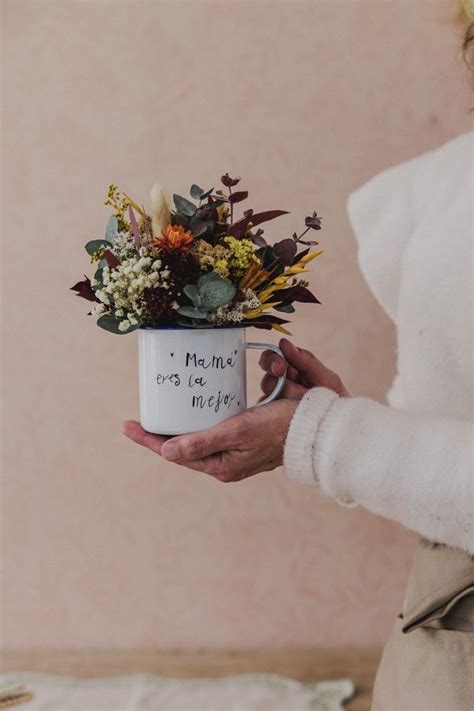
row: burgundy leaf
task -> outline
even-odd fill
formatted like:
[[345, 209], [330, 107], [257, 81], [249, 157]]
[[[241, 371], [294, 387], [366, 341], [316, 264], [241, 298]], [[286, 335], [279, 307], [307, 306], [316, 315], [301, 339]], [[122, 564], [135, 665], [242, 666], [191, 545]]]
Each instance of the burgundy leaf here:
[[253, 325], [257, 325], [257, 323], [264, 324], [268, 324], [275, 323], [280, 324], [289, 323], [290, 321], [277, 316], [272, 314], [269, 314], [258, 317], [258, 319], [251, 319], [249, 322]]
[[292, 266], [297, 250], [297, 246], [294, 240], [290, 238], [287, 238], [273, 245], [273, 249], [280, 262], [285, 266]]
[[296, 254], [294, 259], [293, 264], [296, 264], [298, 261], [309, 253], [310, 249], [309, 248], [304, 250], [298, 254]]
[[133, 209], [131, 205], [129, 205], [129, 216], [133, 235], [137, 251], [140, 249], [140, 245], [141, 243], [140, 239], [140, 235], [137, 222], [134, 213]]
[[231, 235], [237, 238], [242, 238], [245, 234], [248, 228], [250, 221], [254, 227], [255, 226], [264, 222], [271, 220], [288, 213], [288, 211], [282, 210], [270, 210], [272, 211], [267, 211], [250, 215], [246, 215], [231, 226], [229, 231]]
[[239, 191], [237, 192], [231, 193], [228, 198], [229, 202], [232, 203], [237, 203], [247, 199], [248, 195], [248, 191]]
[[321, 228], [321, 222], [322, 218], [318, 216], [316, 212], [314, 211], [312, 215], [305, 218], [305, 224], [306, 226], [316, 230], [320, 230]]
[[231, 178], [227, 172], [226, 174], [221, 177], [221, 182], [227, 187], [233, 187], [237, 185], [240, 181], [240, 178]]
[[116, 268], [120, 263], [116, 256], [109, 250], [107, 250], [109, 249], [105, 250], [103, 254], [103, 258], [107, 261], [108, 266], [112, 269]]
[[290, 303], [294, 301], [305, 303], [321, 303], [307, 288], [300, 285], [298, 285], [274, 293], [272, 298], [283, 301], [286, 303]]
[[94, 292], [92, 288], [90, 279], [85, 275], [85, 280], [77, 283], [70, 289], [76, 291], [76, 295], [89, 301], [96, 302], [100, 303]]
[[203, 220], [208, 219], [210, 218], [212, 214], [212, 210], [210, 206], [208, 205], [201, 207], [196, 211], [195, 218], [198, 220]]

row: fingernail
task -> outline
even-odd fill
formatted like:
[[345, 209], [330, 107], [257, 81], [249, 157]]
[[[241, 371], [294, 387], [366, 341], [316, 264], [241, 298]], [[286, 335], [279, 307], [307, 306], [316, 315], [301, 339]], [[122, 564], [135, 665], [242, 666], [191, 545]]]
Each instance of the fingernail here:
[[164, 443], [161, 450], [161, 453], [164, 458], [171, 461], [174, 461], [180, 458], [181, 451], [180, 450], [180, 446], [178, 442], [169, 441]]
[[271, 364], [270, 369], [272, 374], [276, 376], [278, 375], [278, 369], [277, 364], [274, 360]]

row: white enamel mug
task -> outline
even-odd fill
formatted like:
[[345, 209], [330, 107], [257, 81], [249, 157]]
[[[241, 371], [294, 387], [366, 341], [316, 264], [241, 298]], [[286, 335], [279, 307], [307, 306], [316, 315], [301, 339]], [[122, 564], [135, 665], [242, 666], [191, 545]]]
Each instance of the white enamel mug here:
[[[144, 328], [139, 330], [139, 367], [140, 419], [142, 427], [149, 432], [158, 434], [171, 435], [183, 434], [208, 428], [229, 417], [247, 409], [246, 394], [246, 348], [269, 349], [283, 356], [279, 348], [271, 344], [246, 342], [246, 328], [209, 328], [197, 329], [172, 327], [168, 328]], [[272, 393], [258, 404], [265, 404], [276, 398], [283, 389], [286, 375], [282, 375], [278, 380]]]

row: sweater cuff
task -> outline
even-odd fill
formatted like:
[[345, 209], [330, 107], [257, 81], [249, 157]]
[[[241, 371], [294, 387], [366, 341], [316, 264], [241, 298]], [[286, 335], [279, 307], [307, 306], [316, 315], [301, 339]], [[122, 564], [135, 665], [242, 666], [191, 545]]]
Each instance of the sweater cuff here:
[[313, 462], [314, 448], [319, 427], [333, 401], [340, 398], [336, 393], [326, 388], [319, 387], [310, 390], [302, 399], [294, 414], [289, 428], [284, 451], [284, 464], [287, 475], [292, 480], [299, 483], [316, 485], [319, 483]]

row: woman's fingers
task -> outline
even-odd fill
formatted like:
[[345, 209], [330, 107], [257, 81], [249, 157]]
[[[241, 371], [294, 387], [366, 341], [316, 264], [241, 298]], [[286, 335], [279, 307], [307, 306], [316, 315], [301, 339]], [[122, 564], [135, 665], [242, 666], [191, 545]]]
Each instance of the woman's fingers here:
[[183, 465], [192, 470], [210, 475], [220, 480], [220, 479], [225, 477], [227, 473], [224, 463], [223, 452], [217, 452], [217, 453], [195, 460], [175, 460], [177, 464]]
[[[278, 377], [283, 374], [287, 363], [287, 388], [292, 383], [308, 388], [319, 386], [326, 387], [334, 391], [344, 398], [349, 395], [339, 376], [324, 365], [318, 358], [308, 351], [297, 347], [284, 337], [280, 342], [280, 347], [283, 353], [285, 360], [270, 350], [264, 351], [260, 359], [260, 366], [269, 376]], [[267, 378], [262, 381], [262, 388], [265, 393], [269, 392], [270, 384], [275, 381]], [[302, 392], [293, 390], [291, 395], [286, 393], [286, 388], [283, 397], [302, 397]]]
[[[301, 399], [307, 391], [307, 388], [288, 379], [283, 390], [279, 397], [282, 398]], [[274, 389], [277, 383], [277, 378], [267, 373], [266, 372], [261, 381], [261, 389], [265, 396], [269, 395]]]
[[283, 337], [280, 342], [280, 347], [289, 365], [296, 369], [300, 374], [309, 387], [321, 386], [332, 390], [344, 398], [349, 394], [338, 375], [329, 369], [311, 353], [303, 349], [300, 349]]
[[276, 377], [281, 377], [285, 373], [287, 366], [285, 360], [273, 351], [267, 350], [261, 354], [259, 361], [260, 368], [266, 372], [271, 374]]
[[145, 447], [158, 454], [161, 454], [162, 445], [170, 438], [167, 436], [153, 434], [145, 431], [138, 422], [132, 420], [130, 421], [126, 421], [122, 423], [122, 433], [135, 442]]
[[286, 363], [286, 361], [273, 351], [267, 350], [262, 353], [259, 362], [260, 367], [267, 373], [275, 377], [281, 377], [286, 371], [286, 379], [291, 381], [298, 382], [299, 378], [299, 374], [297, 370]]
[[247, 424], [249, 416], [249, 410], [229, 418], [208, 429], [188, 434], [176, 436], [167, 440], [161, 447], [161, 455], [166, 459], [172, 461], [182, 460], [187, 461], [193, 461], [200, 460], [221, 452], [238, 449], [247, 438]]
[[[162, 454], [162, 447], [164, 443], [172, 439], [163, 435], [156, 435], [144, 430], [140, 423], [133, 420], [128, 420], [122, 424], [122, 432], [130, 439], [157, 454]], [[217, 452], [201, 458], [186, 460], [185, 465], [190, 469], [208, 474], [222, 481], [226, 481], [229, 474], [229, 468], [225, 459], [223, 452]], [[190, 442], [187, 449], [185, 445], [182, 451], [184, 456], [190, 449]], [[195, 449], [196, 453], [201, 453]], [[195, 441], [194, 446], [196, 448], [196, 443]]]

